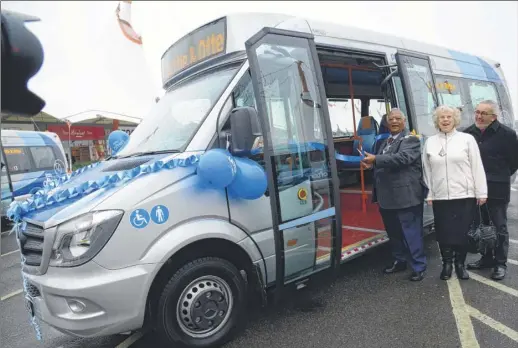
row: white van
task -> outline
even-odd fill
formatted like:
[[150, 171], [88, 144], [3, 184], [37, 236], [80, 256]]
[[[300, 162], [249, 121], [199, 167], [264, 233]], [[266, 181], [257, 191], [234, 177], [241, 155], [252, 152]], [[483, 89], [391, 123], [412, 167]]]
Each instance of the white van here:
[[[1, 216], [4, 217], [8, 206], [12, 197], [16, 200], [23, 200], [28, 198], [39, 190], [43, 188], [52, 180], [57, 176], [61, 176], [67, 173], [68, 164], [62, 144], [57, 134], [49, 132], [26, 131], [12, 130], [1, 130], [2, 156], [2, 162], [6, 167], [2, 166], [2, 174], [6, 177], [6, 181], [2, 183], [2, 201]], [[10, 179], [12, 187], [9, 186], [8, 176]]]
[[[216, 346], [229, 339], [245, 320], [247, 300], [266, 300], [269, 288], [279, 294], [287, 284], [303, 287], [310, 274], [333, 268], [388, 241], [378, 209], [371, 202], [372, 173], [359, 167], [359, 149], [370, 150], [388, 131], [382, 115], [395, 106], [408, 116], [408, 128], [423, 138], [436, 132], [430, 115], [439, 102], [462, 107], [464, 125], [471, 124], [477, 100], [492, 99], [500, 102], [503, 122], [513, 118], [502, 67], [497, 62], [444, 48], [372, 32], [281, 15], [249, 14], [225, 16], [193, 31], [171, 46], [162, 57], [163, 84], [167, 93], [131, 135], [128, 144], [114, 157], [75, 173], [55, 189], [11, 210], [13, 220], [22, 221], [18, 235], [21, 246], [27, 303], [31, 315], [68, 334], [85, 337], [114, 334], [148, 327], [156, 330], [173, 346], [203, 347]], [[433, 225], [433, 214], [423, 201], [425, 227]]]

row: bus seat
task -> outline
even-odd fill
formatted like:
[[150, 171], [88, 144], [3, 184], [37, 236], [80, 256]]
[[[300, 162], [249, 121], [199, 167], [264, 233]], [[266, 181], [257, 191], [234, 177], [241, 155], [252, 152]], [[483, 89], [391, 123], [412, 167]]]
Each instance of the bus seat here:
[[[360, 119], [357, 130], [357, 135], [362, 138], [362, 144], [363, 150], [372, 153], [375, 141], [378, 131], [378, 125], [376, 121], [373, 116], [365, 116]], [[353, 146], [355, 155], [359, 155], [358, 150], [360, 143], [358, 140], [355, 140]]]
[[387, 115], [385, 113], [382, 117], [380, 122], [378, 134], [389, 134], [390, 132], [390, 131], [387, 119]]
[[380, 122], [378, 135], [376, 137], [374, 148], [375, 149], [378, 143], [387, 138], [390, 136], [390, 131], [387, 119], [387, 115], [385, 114], [384, 114]]

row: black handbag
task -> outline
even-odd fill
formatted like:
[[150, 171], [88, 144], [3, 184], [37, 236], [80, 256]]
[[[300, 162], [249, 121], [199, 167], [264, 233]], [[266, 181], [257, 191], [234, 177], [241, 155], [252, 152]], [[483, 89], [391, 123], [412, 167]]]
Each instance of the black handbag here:
[[468, 251], [471, 253], [476, 253], [485, 254], [489, 251], [495, 249], [497, 245], [497, 232], [495, 227], [490, 216], [489, 211], [486, 203], [486, 208], [488, 211], [489, 225], [484, 224], [482, 219], [481, 208], [479, 206], [479, 222], [477, 226], [476, 222], [476, 218], [468, 232]]

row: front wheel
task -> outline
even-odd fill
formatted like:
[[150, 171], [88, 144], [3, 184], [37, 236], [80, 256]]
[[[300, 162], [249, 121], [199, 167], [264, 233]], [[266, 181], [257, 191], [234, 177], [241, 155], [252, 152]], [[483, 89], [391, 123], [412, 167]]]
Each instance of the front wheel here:
[[243, 321], [247, 297], [247, 283], [236, 267], [228, 261], [217, 257], [205, 257], [187, 263], [173, 275], [163, 290], [159, 300], [158, 309], [158, 329], [168, 343], [190, 347], [208, 347], [219, 346], [229, 339]]

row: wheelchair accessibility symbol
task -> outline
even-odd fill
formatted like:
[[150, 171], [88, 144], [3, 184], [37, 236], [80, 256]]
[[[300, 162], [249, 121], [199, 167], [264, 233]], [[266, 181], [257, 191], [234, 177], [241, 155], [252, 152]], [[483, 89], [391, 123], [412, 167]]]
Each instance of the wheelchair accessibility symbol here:
[[150, 217], [148, 212], [144, 209], [138, 209], [134, 211], [133, 211], [131, 215], [130, 216], [130, 221], [133, 227], [140, 229], [145, 227], [149, 224], [150, 220]]

